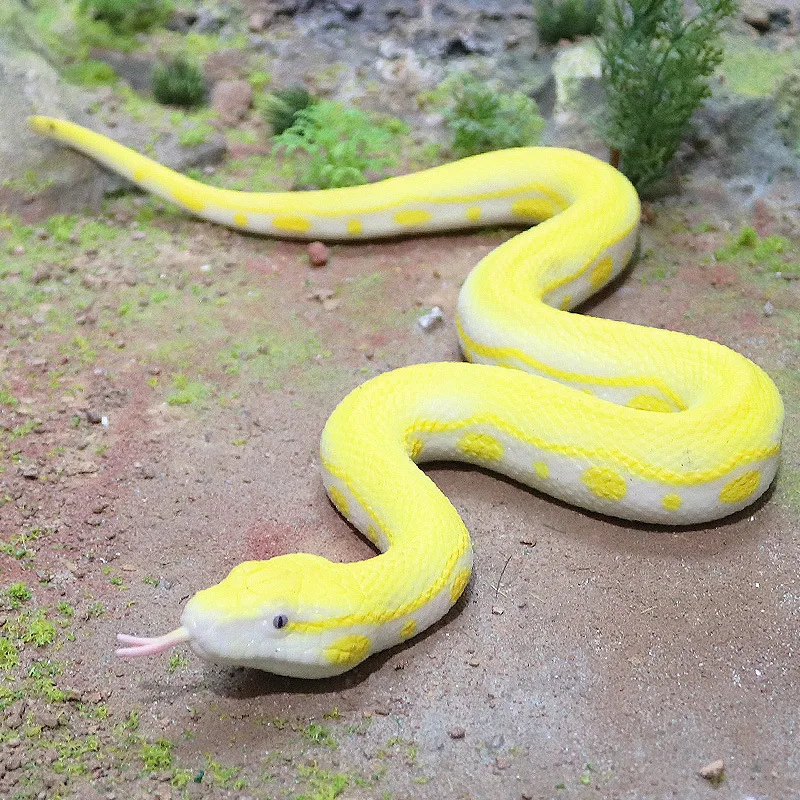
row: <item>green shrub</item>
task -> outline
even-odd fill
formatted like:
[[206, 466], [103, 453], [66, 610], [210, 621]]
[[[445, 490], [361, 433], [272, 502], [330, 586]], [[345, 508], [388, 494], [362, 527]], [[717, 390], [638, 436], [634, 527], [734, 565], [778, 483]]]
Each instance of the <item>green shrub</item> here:
[[173, 5], [172, 0], [80, 0], [78, 7], [79, 12], [87, 15], [95, 20], [107, 23], [114, 33], [121, 34], [128, 34], [146, 31], [163, 24], [169, 18], [173, 11]]
[[573, 40], [580, 36], [587, 36], [597, 33], [602, 7], [601, 0], [535, 0], [535, 19], [540, 38], [544, 42], [550, 44], [557, 44], [562, 39]]
[[446, 81], [445, 86], [452, 94], [452, 105], [445, 110], [446, 123], [453, 135], [451, 150], [458, 158], [490, 151], [538, 143], [545, 125], [534, 100], [521, 93], [501, 94], [466, 72]]
[[281, 89], [265, 96], [262, 104], [265, 118], [272, 128], [273, 135], [279, 135], [286, 131], [294, 124], [297, 113], [313, 104], [315, 100], [303, 86], [297, 85]]
[[307, 157], [295, 161], [296, 177], [300, 184], [322, 188], [344, 187], [366, 183], [366, 170], [377, 171], [384, 170], [396, 164], [397, 136], [407, 130], [403, 122], [394, 118], [380, 119], [358, 109], [345, 107], [337, 102], [322, 100], [296, 112], [294, 124], [275, 138], [275, 145], [287, 155], [297, 152], [305, 153]]
[[182, 56], [178, 56], [166, 64], [159, 64], [154, 67], [152, 75], [152, 88], [155, 99], [162, 104], [185, 107], [192, 107], [201, 104], [205, 98], [206, 88], [203, 73], [199, 66]]
[[668, 164], [677, 151], [685, 125], [702, 100], [710, 95], [708, 79], [722, 59], [721, 32], [725, 19], [735, 11], [737, 0], [697, 0], [698, 11], [693, 18], [685, 19], [683, 15], [683, 0], [610, 0], [598, 43], [602, 61], [602, 74], [606, 95], [606, 109], [602, 132], [612, 150], [612, 162], [619, 162], [622, 170], [641, 191], [664, 176]]

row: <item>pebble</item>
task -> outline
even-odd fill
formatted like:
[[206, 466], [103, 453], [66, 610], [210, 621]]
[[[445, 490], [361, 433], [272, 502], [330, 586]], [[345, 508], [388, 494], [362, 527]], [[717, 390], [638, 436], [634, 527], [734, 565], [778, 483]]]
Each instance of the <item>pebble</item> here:
[[442, 311], [438, 306], [435, 306], [427, 313], [418, 318], [417, 323], [423, 330], [429, 330], [442, 322], [444, 318]]
[[102, 415], [94, 410], [88, 410], [85, 412], [86, 420], [91, 424], [100, 424], [102, 420]]
[[503, 614], [505, 610], [504, 607], [500, 606], [493, 606], [491, 610], [491, 613], [498, 616]]
[[466, 732], [464, 728], [460, 726], [455, 726], [449, 729], [448, 734], [451, 739], [457, 740], [464, 739]]
[[702, 778], [711, 782], [717, 782], [723, 780], [725, 769], [724, 761], [720, 759], [709, 763], [700, 769], [699, 773]]
[[764, 316], [769, 317], [773, 316], [775, 312], [775, 308], [771, 302], [767, 301], [764, 306], [763, 309]]
[[308, 255], [311, 266], [316, 267], [321, 267], [327, 265], [329, 258], [329, 248], [322, 242], [318, 241], [310, 242], [307, 248]]

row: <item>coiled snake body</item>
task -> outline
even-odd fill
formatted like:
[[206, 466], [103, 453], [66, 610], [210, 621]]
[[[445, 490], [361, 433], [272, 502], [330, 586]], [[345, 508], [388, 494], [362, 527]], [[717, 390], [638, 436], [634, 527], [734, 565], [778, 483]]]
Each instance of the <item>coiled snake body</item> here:
[[621, 272], [635, 247], [640, 207], [631, 184], [612, 167], [579, 152], [553, 148], [527, 148], [495, 152], [365, 186], [323, 191], [261, 194], [231, 191], [202, 185], [83, 127], [39, 116], [30, 121], [35, 130], [84, 152], [135, 183], [205, 219], [237, 229], [284, 237], [350, 240], [508, 222], [537, 224], [492, 251], [470, 273], [459, 296], [457, 325], [466, 362], [409, 366], [373, 378], [347, 396], [329, 418], [321, 439], [324, 484], [337, 509], [379, 548], [380, 556], [342, 565], [305, 553], [240, 564], [218, 585], [199, 592], [186, 604], [180, 628], [159, 638], [121, 636], [123, 656], [157, 653], [183, 640], [209, 660], [255, 667], [281, 674], [314, 678], [343, 673], [373, 653], [410, 638], [443, 616], [459, 597], [469, 580], [472, 562], [471, 540], [456, 510], [416, 464], [435, 459], [454, 459], [487, 467], [582, 508], [627, 519], [679, 525], [709, 521], [743, 509], [768, 488], [777, 468], [783, 413], [781, 398], [769, 377], [746, 358], [719, 344], [682, 334], [566, 313]]

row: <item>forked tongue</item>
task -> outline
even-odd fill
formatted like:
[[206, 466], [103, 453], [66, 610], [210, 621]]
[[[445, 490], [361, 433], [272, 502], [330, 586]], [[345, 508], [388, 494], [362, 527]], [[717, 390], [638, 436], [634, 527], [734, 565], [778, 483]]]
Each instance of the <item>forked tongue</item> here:
[[189, 641], [188, 631], [182, 626], [170, 632], [158, 637], [136, 637], [121, 633], [117, 635], [117, 641], [128, 646], [119, 648], [115, 651], [117, 656], [124, 658], [131, 658], [162, 653], [174, 646]]

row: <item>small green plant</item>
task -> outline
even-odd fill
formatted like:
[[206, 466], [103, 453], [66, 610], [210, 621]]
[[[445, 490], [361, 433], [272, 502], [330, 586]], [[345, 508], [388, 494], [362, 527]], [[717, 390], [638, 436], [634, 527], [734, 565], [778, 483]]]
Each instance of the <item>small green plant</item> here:
[[173, 5], [172, 0], [79, 0], [78, 11], [98, 21], [105, 22], [115, 34], [129, 34], [146, 31], [163, 24], [169, 18], [173, 11]]
[[173, 760], [172, 752], [173, 744], [171, 741], [161, 738], [150, 744], [142, 744], [141, 756], [145, 769], [151, 772], [168, 769], [172, 766]]
[[185, 666], [189, 663], [187, 658], [181, 654], [175, 653], [170, 656], [168, 667], [168, 670], [170, 674]]
[[158, 64], [154, 67], [152, 75], [152, 88], [155, 99], [162, 104], [189, 108], [198, 106], [203, 102], [206, 92], [205, 80], [201, 68], [195, 63], [182, 56], [178, 56], [164, 64]]
[[295, 124], [297, 113], [313, 104], [315, 100], [305, 87], [297, 85], [278, 90], [273, 93], [265, 95], [259, 106], [263, 107], [264, 116], [272, 129], [273, 135], [280, 135]]
[[13, 642], [8, 637], [0, 637], [0, 669], [7, 671], [14, 669], [18, 666], [19, 660], [19, 651]]
[[314, 744], [327, 746], [333, 748], [337, 747], [336, 741], [328, 728], [312, 721], [302, 732], [307, 739]]
[[537, 144], [546, 125], [534, 100], [521, 93], [507, 93], [497, 92], [488, 84], [480, 81], [468, 73], [460, 73], [448, 80], [444, 87], [452, 93], [452, 103], [445, 111], [446, 124], [453, 134], [452, 151], [459, 158], [499, 149]]
[[398, 147], [397, 135], [408, 130], [403, 122], [393, 118], [379, 119], [355, 108], [348, 108], [334, 101], [323, 100], [297, 111], [293, 125], [275, 138], [275, 145], [288, 156], [298, 152], [306, 154], [307, 158], [298, 158], [295, 163], [297, 179], [301, 184], [323, 188], [351, 186], [366, 183], [366, 171], [380, 171], [395, 165]]
[[596, 33], [598, 29], [602, 4], [601, 0], [535, 0], [535, 17], [540, 39], [547, 44], [555, 44], [562, 40], [574, 40], [581, 36], [588, 36]]
[[722, 60], [721, 34], [724, 22], [736, 9], [736, 0], [697, 0], [698, 12], [688, 20], [683, 16], [683, 0], [610, 0], [598, 42], [602, 64], [602, 77], [606, 95], [606, 111], [602, 131], [611, 149], [611, 158], [640, 190], [648, 188], [664, 176], [668, 164], [678, 149], [683, 131], [693, 112], [710, 93], [709, 77]]
[[25, 602], [31, 598], [32, 594], [30, 590], [24, 582], [18, 582], [8, 586], [7, 593], [11, 607], [15, 609], [20, 607]]

